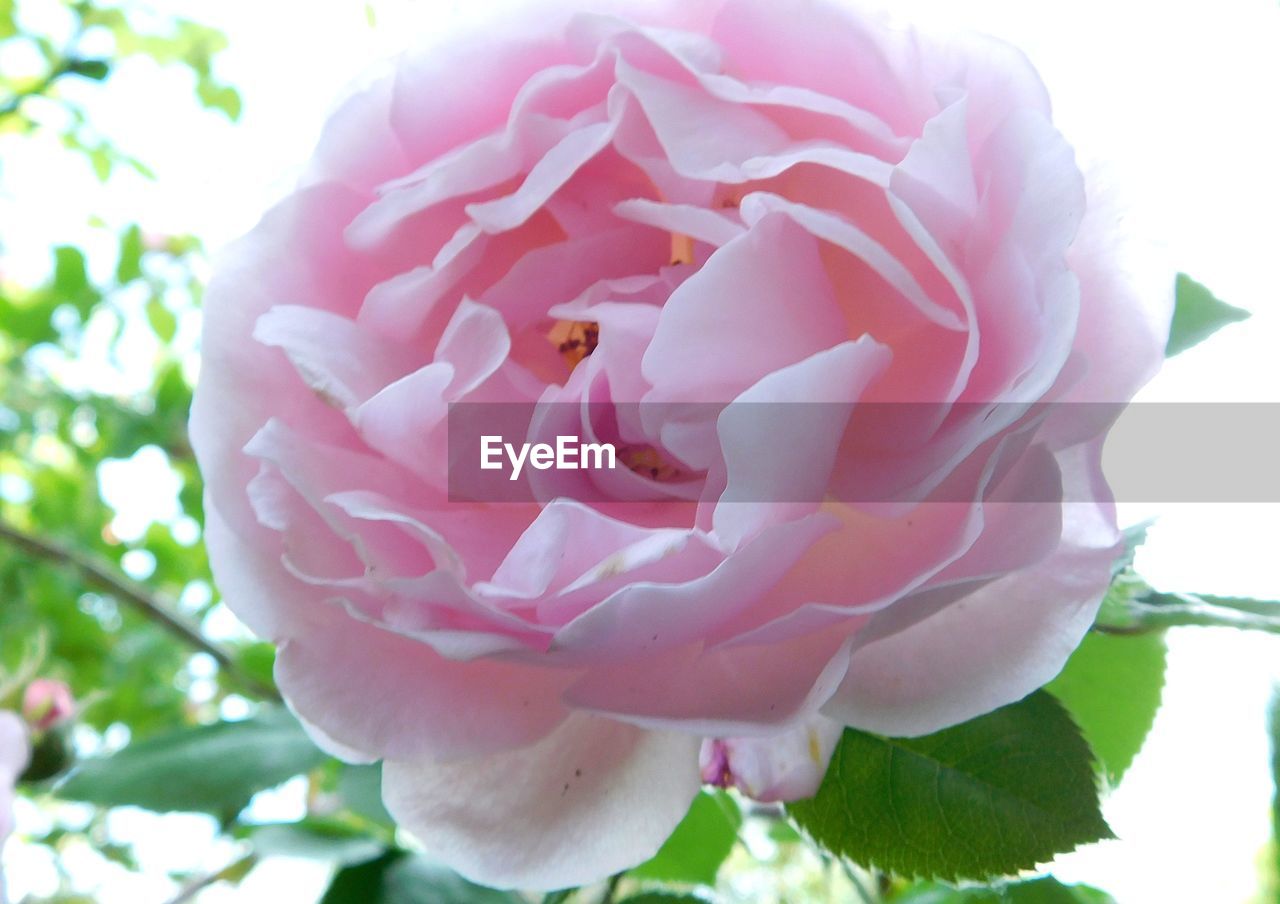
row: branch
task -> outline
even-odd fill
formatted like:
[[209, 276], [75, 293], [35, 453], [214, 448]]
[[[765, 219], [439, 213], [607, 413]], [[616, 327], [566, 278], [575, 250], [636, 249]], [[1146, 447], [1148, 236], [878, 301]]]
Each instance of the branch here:
[[50, 90], [57, 80], [71, 72], [71, 60], [64, 59], [49, 70], [46, 75], [33, 85], [27, 88], [14, 93], [0, 108], [0, 120], [18, 112], [24, 102], [33, 97], [43, 95]]
[[108, 567], [55, 541], [30, 534], [0, 519], [0, 541], [5, 541], [30, 555], [77, 571], [86, 583], [99, 588], [131, 606], [144, 617], [194, 648], [211, 656], [225, 672], [262, 698], [277, 701], [281, 699], [278, 690], [263, 684], [253, 677], [245, 673], [226, 650], [203, 636], [198, 630], [173, 611], [173, 607]]
[[209, 887], [222, 881], [237, 881], [245, 876], [258, 862], [257, 855], [249, 854], [218, 871], [196, 879], [180, 889], [176, 896], [169, 900], [168, 904], [185, 904], [196, 899], [196, 896]]
[[75, 50], [85, 33], [84, 10], [77, 8], [77, 24], [73, 34], [56, 62], [51, 60], [50, 68], [42, 78], [32, 86], [14, 93], [0, 108], [0, 119], [16, 114], [27, 99], [47, 94], [60, 79], [75, 72], [84, 61], [78, 58]]

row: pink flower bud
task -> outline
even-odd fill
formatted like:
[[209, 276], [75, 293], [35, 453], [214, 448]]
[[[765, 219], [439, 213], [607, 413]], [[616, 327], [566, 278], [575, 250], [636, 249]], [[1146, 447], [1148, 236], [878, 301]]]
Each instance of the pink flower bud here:
[[48, 679], [36, 679], [29, 684], [24, 693], [22, 709], [23, 716], [34, 731], [45, 731], [67, 720], [75, 713], [75, 703], [69, 688], [64, 682]]

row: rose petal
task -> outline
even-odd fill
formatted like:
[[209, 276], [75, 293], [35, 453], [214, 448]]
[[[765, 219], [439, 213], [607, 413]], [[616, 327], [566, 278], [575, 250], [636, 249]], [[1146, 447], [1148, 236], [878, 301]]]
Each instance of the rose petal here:
[[397, 821], [418, 837], [430, 854], [443, 860], [470, 879], [496, 888], [518, 887], [542, 890], [575, 886], [627, 868], [651, 857], [684, 815], [699, 787], [697, 737], [645, 731], [587, 715], [574, 715], [543, 740], [529, 747], [454, 764], [391, 760], [384, 763], [384, 799]]
[[280, 644], [276, 665], [276, 680], [285, 696], [303, 717], [341, 745], [371, 756], [413, 761], [422, 758], [448, 759], [480, 756], [530, 743], [542, 738], [567, 716], [559, 695], [574, 675], [564, 670], [541, 669], [490, 659], [459, 661], [444, 658], [425, 644], [354, 619], [338, 606], [321, 606], [308, 630], [294, 633]]
[[840, 724], [821, 716], [814, 716], [782, 732], [762, 737], [716, 739], [704, 742], [700, 759], [704, 780], [723, 786], [732, 785], [751, 798], [763, 802], [790, 801], [813, 796], [822, 782], [832, 755], [844, 729]]
[[333, 313], [296, 305], [277, 305], [260, 317], [254, 327], [253, 338], [265, 345], [282, 349], [304, 382], [326, 401], [346, 410], [354, 408], [374, 395], [383, 387], [416, 368], [420, 355], [363, 329], [354, 321]]
[[[853, 407], [868, 385], [889, 365], [893, 353], [867, 336], [844, 343], [769, 374], [745, 391], [717, 416], [716, 430], [725, 467], [726, 487], [716, 503], [713, 516], [714, 532], [727, 549], [734, 549], [767, 526], [803, 517], [816, 510], [825, 497], [835, 459]], [[778, 442], [779, 437], [792, 437], [792, 442]]]
[[[845, 724], [888, 735], [911, 736], [926, 734], [977, 716], [1021, 698], [1054, 678], [1091, 624], [1111, 578], [1118, 537], [1107, 503], [1066, 503], [1062, 541], [1057, 551], [1039, 564], [996, 580], [899, 632], [867, 643], [854, 651], [849, 670], [838, 691], [823, 709], [824, 714]], [[1097, 484], [1099, 445], [1080, 447], [1060, 456], [1068, 485]]]
[[[645, 402], [728, 402], [765, 375], [849, 338], [818, 255], [816, 241], [784, 216], [763, 217], [748, 233], [724, 246], [674, 292], [664, 308], [653, 339], [643, 358], [642, 373], [654, 387]], [[705, 467], [708, 462], [695, 461], [673, 448], [678, 456], [694, 465]]]

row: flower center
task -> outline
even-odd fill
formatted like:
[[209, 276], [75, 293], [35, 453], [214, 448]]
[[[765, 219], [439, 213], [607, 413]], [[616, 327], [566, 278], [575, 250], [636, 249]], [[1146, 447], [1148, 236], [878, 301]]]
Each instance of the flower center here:
[[633, 472], [657, 482], [669, 482], [683, 478], [683, 473], [675, 466], [666, 461], [656, 449], [647, 445], [627, 445], [618, 449], [617, 454], [620, 463]]
[[548, 334], [549, 339], [572, 370], [594, 351], [598, 344], [599, 334], [599, 324], [591, 321], [557, 321]]

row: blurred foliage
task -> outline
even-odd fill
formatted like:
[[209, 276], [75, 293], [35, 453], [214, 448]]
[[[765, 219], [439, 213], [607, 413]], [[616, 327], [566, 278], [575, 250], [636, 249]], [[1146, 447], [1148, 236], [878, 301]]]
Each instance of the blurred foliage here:
[[[54, 901], [88, 901], [94, 895], [58, 857], [89, 846], [104, 862], [139, 871], [134, 849], [113, 835], [108, 817], [114, 806], [211, 813], [236, 853], [211, 875], [176, 877], [188, 897], [215, 883], [237, 883], [263, 859], [279, 855], [311, 859], [333, 869], [324, 902], [519, 902], [534, 896], [480, 888], [401, 845], [380, 796], [381, 767], [342, 765], [319, 751], [275, 698], [272, 646], [231, 633], [215, 644], [203, 635], [220, 608], [201, 541], [202, 486], [185, 433], [196, 362], [193, 331], [206, 261], [197, 237], [152, 234], [145, 223], [110, 226], [84, 212], [112, 260], [74, 242], [49, 248], [46, 274], [28, 284], [8, 275], [3, 256], [13, 223], [0, 224], [0, 703], [10, 707], [14, 673], [63, 679], [82, 703], [75, 728], [47, 734], [23, 790], [47, 809], [48, 827], [25, 842], [49, 849], [63, 883]], [[1132, 555], [1122, 560], [1097, 628], [1052, 687], [1067, 710], [1044, 694], [929, 738], [896, 741], [851, 731], [817, 801], [798, 803], [804, 833], [780, 811], [719, 791], [701, 792], [678, 829], [650, 861], [593, 889], [551, 893], [544, 900], [659, 902], [854, 900], [940, 904], [994, 901], [1096, 904], [1110, 900], [1104, 893], [1044, 878], [975, 888], [916, 883], [866, 869], [872, 861], [909, 873], [980, 874], [1023, 865], [1107, 832], [1097, 810], [1088, 741], [1109, 784], [1116, 784], [1141, 745], [1161, 700], [1165, 627], [1218, 623], [1276, 631], [1276, 603], [1157, 593], [1132, 572]], [[93, 91], [107, 91], [123, 61], [140, 57], [191, 84], [191, 102], [234, 120], [241, 114], [241, 96], [218, 78], [216, 60], [227, 41], [215, 29], [129, 1], [0, 0], [0, 142], [48, 136], [105, 182], [123, 170], [151, 179], [151, 169], [97, 128], [86, 104]], [[1243, 315], [1183, 276], [1170, 352], [1176, 353]], [[126, 462], [134, 480], [175, 490], [171, 512], [131, 525], [108, 499], [106, 470]], [[258, 824], [244, 808], [256, 793], [296, 777], [306, 787], [305, 815], [296, 821]], [[969, 827], [986, 818], [1015, 841], [992, 848], [990, 827], [957, 840], [930, 818], [932, 805]], [[885, 801], [883, 778], [866, 772], [893, 762], [906, 797]], [[876, 809], [907, 823], [908, 844], [882, 834], [893, 819], [846, 819]], [[1017, 846], [1015, 822], [1050, 839], [1033, 851]], [[912, 844], [931, 849], [941, 868], [921, 869]], [[1027, 771], [1027, 761], [1051, 756], [1067, 767]], [[949, 769], [946, 789], [934, 784], [942, 765]], [[69, 816], [59, 801], [81, 802]], [[858, 866], [832, 851], [862, 856]]]
[[[223, 700], [253, 684], [270, 683], [271, 654], [256, 643], [233, 644], [227, 654], [245, 677], [231, 676], [149, 613], [85, 573], [83, 562], [132, 585], [167, 616], [195, 629], [216, 603], [200, 536], [202, 486], [185, 433], [195, 363], [191, 338], [179, 336], [182, 319], [198, 310], [204, 251], [195, 237], [150, 234], [142, 223], [114, 230], [84, 209], [98, 245], [116, 248], [111, 268], [95, 268], [92, 250], [69, 243], [50, 248], [46, 278], [28, 285], [15, 279], [3, 256], [20, 223], [0, 226], [0, 529], [70, 555], [44, 555], [0, 535], [0, 668], [12, 672], [31, 655], [32, 638], [41, 637], [40, 675], [66, 680], [83, 705], [70, 744], [80, 754], [117, 746], [126, 740], [166, 735], [218, 716]], [[144, 57], [192, 84], [193, 102], [238, 118], [240, 96], [216, 76], [214, 61], [227, 42], [216, 30], [133, 3], [0, 0], [0, 143], [51, 137], [105, 182], [121, 165], [149, 179], [152, 171], [96, 128], [86, 108], [97, 91], [110, 91], [113, 71], [128, 57]], [[151, 461], [156, 472], [146, 477], [178, 488], [173, 516], [119, 536], [115, 511], [103, 496], [99, 473], [104, 462]], [[136, 869], [129, 848], [112, 842], [96, 817], [86, 826], [58, 826], [37, 841], [56, 851], [85, 839], [108, 861]], [[26, 777], [35, 781], [60, 770], [49, 740], [49, 767]], [[123, 342], [129, 330], [150, 330], [150, 345]], [[143, 386], [115, 376], [127, 370], [151, 374]], [[94, 334], [105, 337], [98, 360], [88, 364]], [[260, 774], [277, 781], [297, 773], [293, 766]], [[100, 379], [67, 379], [91, 367]], [[150, 361], [137, 361], [138, 348], [152, 348]], [[323, 757], [307, 742], [308, 764]], [[0, 192], [9, 174], [0, 157]], [[73, 899], [69, 880], [62, 899]], [[144, 448], [156, 454], [134, 459]]]
[[[225, 37], [215, 30], [184, 18], [162, 17], [158, 28], [154, 12], [138, 3], [103, 3], [90, 0], [0, 0], [0, 52], [37, 60], [38, 64], [14, 74], [0, 70], [0, 134], [53, 129], [68, 149], [82, 154], [99, 178], [106, 181], [117, 166], [124, 165], [148, 176], [152, 173], [145, 163], [122, 151], [106, 136], [97, 131], [82, 105], [66, 96], [65, 83], [78, 80], [101, 82], [109, 78], [115, 66], [127, 58], [143, 56], [161, 65], [189, 71], [198, 102], [235, 120], [240, 115], [241, 103], [237, 90], [219, 80], [213, 70], [214, 57], [227, 46]], [[137, 26], [144, 19], [149, 27]]]
[[[189, 350], [173, 345], [179, 316], [198, 304], [200, 243], [190, 236], [150, 236], [137, 224], [118, 234], [115, 268], [107, 279], [94, 279], [83, 249], [68, 244], [52, 248], [48, 279], [39, 285], [19, 285], [0, 271], [0, 519], [12, 527], [51, 540], [120, 571], [127, 560], [157, 598], [193, 600], [183, 615], [198, 620], [211, 606], [209, 569], [200, 543], [201, 485], [186, 437], [185, 423], [191, 395]], [[83, 156], [103, 180], [122, 162], [147, 175], [150, 171], [93, 130], [83, 107], [64, 90], [71, 80], [106, 82], [121, 59], [140, 55], [191, 75], [198, 100], [238, 116], [238, 95], [215, 78], [212, 59], [226, 44], [220, 33], [186, 19], [164, 18], [129, 4], [0, 0], [0, 60], [30, 58], [42, 65], [19, 74], [0, 70], [0, 134], [54, 132], [72, 154]], [[97, 587], [86, 586], [82, 573], [0, 545], [0, 661], [15, 662], [23, 639], [44, 630], [50, 643], [45, 673], [68, 680], [78, 697], [93, 697], [82, 718], [100, 732], [114, 723], [138, 737], [196, 717], [189, 691], [191, 650], [177, 644], [160, 628]], [[131, 459], [143, 447], [156, 447], [177, 484], [182, 517], [150, 525], [140, 537], [121, 538], [113, 533], [113, 511], [99, 493], [98, 474], [102, 461]], [[157, 344], [150, 385], [134, 392], [69, 391], [60, 375], [81, 361], [90, 328], [106, 328], [112, 363], [119, 363], [120, 340], [137, 302], [143, 305]]]

